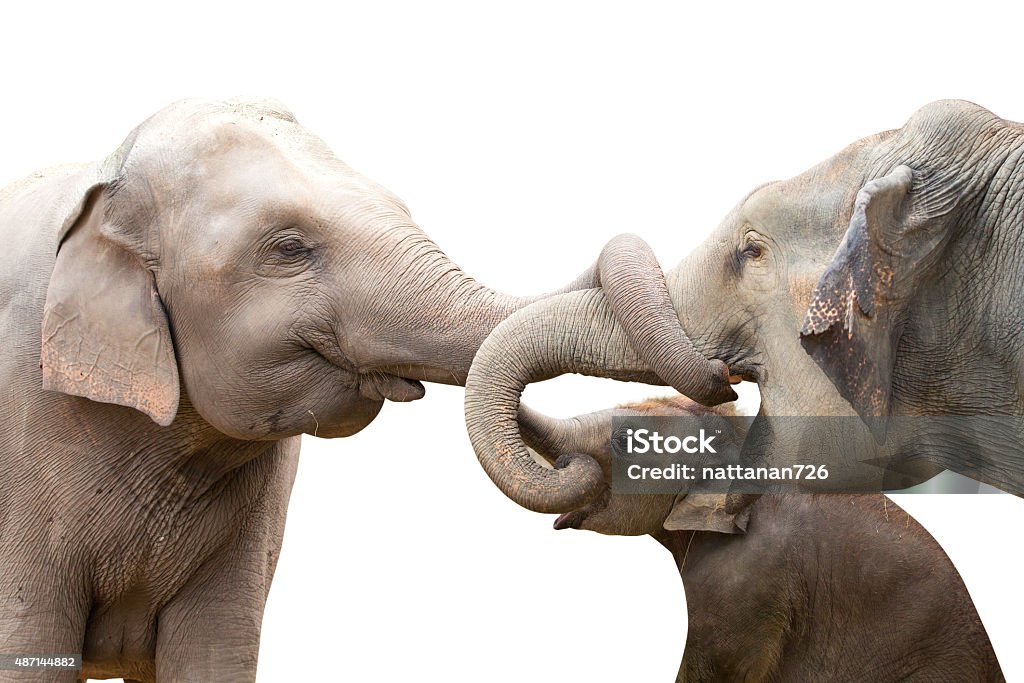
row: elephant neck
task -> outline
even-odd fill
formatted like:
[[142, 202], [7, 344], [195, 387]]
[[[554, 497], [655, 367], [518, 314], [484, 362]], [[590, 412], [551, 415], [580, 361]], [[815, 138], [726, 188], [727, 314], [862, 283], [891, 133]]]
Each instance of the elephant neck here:
[[995, 204], [983, 203], [979, 217], [960, 232], [943, 253], [942, 261], [957, 266], [936, 268], [916, 288], [906, 308], [906, 320], [897, 339], [893, 372], [893, 414], [1024, 414], [1024, 386], [1019, 379], [1024, 373], [1024, 316], [1017, 285], [1024, 275], [1019, 256], [1024, 246], [1024, 239], [1019, 220], [1008, 220], [1005, 212], [1024, 213], [1024, 187], [1020, 188], [1017, 199]]
[[782, 365], [782, 370], [768, 366], [761, 371], [758, 383], [760, 398], [759, 414], [773, 416], [813, 417], [818, 416], [856, 416], [856, 412], [808, 355], [801, 355]]
[[1024, 138], [1020, 124], [1003, 121], [984, 111], [974, 144], [955, 146], [959, 155], [943, 161], [957, 170], [957, 192], [946, 187], [942, 200], [958, 202], [928, 230], [949, 235], [934, 257], [923, 266], [901, 303], [905, 310], [896, 349], [893, 376], [893, 414], [1024, 414], [1024, 388], [1018, 380], [1024, 371], [1024, 337], [1018, 333], [1024, 323], [1018, 290], [1024, 273], [1019, 256], [1024, 246], [1021, 218], [1024, 213]]
[[150, 426], [158, 432], [136, 440], [140, 445], [133, 457], [151, 463], [152, 474], [162, 477], [190, 481], [197, 486], [213, 485], [268, 450], [273, 442], [239, 439], [225, 434], [214, 427], [197, 412], [182, 386], [179, 410], [172, 424], [166, 427]]

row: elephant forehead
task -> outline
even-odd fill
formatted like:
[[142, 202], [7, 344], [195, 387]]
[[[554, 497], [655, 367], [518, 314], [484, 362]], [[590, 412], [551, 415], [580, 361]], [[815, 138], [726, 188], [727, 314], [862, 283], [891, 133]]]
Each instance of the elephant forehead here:
[[315, 190], [314, 180], [309, 171], [278, 149], [264, 142], [205, 151], [194, 165], [196, 185], [184, 188], [201, 204], [204, 211], [215, 210], [249, 204], [251, 209], [261, 209], [271, 205], [295, 205], [308, 204]]
[[806, 182], [796, 182], [791, 180], [771, 183], [752, 193], [747, 199], [742, 208], [742, 218], [754, 225], [767, 227], [784, 225], [804, 217], [814, 205], [811, 189]]
[[793, 236], [797, 241], [808, 240], [814, 250], [820, 246], [817, 238], [824, 237], [827, 241], [839, 239], [846, 229], [856, 194], [866, 181], [864, 168], [866, 162], [880, 145], [892, 136], [892, 130], [856, 141], [834, 155], [793, 178], [768, 184], [752, 192], [742, 206], [743, 218], [753, 225], [762, 227], [775, 236], [782, 238]]
[[327, 166], [293, 155], [264, 140], [207, 150], [198, 158], [185, 162], [178, 171], [147, 179], [150, 189], [158, 189], [157, 202], [163, 206], [172, 228], [187, 227], [218, 240], [231, 234], [235, 239], [243, 237], [236, 231], [244, 225], [259, 230], [271, 224], [291, 224], [311, 227], [348, 222], [349, 214], [361, 215], [375, 208], [392, 213], [408, 213], [397, 199], [358, 174], [351, 172], [335, 173]]
[[744, 221], [778, 240], [786, 241], [791, 238], [804, 246], [808, 246], [807, 239], [817, 243], [816, 238], [823, 237], [834, 242], [841, 234], [848, 216], [847, 204], [851, 204], [859, 185], [832, 184], [815, 174], [801, 176], [767, 185], [752, 194], [743, 205], [741, 214]]
[[244, 141], [258, 133], [274, 138], [279, 146], [306, 144], [314, 144], [326, 149], [322, 141], [307, 132], [290, 115], [264, 108], [236, 105], [223, 102], [199, 100], [184, 100], [169, 105], [151, 117], [136, 130], [136, 138], [147, 145], [187, 146], [191, 142], [208, 145], [217, 140], [221, 142]]
[[126, 162], [130, 184], [142, 183], [146, 190], [162, 207], [182, 215], [195, 208], [196, 200], [207, 201], [205, 208], [236, 207], [245, 202], [280, 201], [286, 205], [305, 204], [314, 196], [325, 204], [337, 199], [341, 205], [349, 203], [343, 195], [384, 198], [395, 208], [408, 215], [402, 202], [387, 190], [354, 171], [334, 154], [322, 140], [299, 125], [292, 116], [263, 106], [194, 100], [186, 100], [168, 106], [145, 122], [130, 137]]
[[[352, 174], [351, 170], [339, 160], [323, 142], [290, 119], [241, 113], [237, 110], [205, 103], [203, 106], [171, 107], [150, 119], [137, 129], [126, 165], [135, 175], [145, 175], [151, 185], [177, 187], [183, 180], [206, 181], [243, 175], [246, 169], [256, 169], [269, 179], [280, 181], [282, 177], [301, 175]], [[226, 173], [225, 164], [237, 166], [237, 173]], [[250, 173], [248, 178], [258, 180], [259, 176]]]
[[243, 127], [221, 126], [208, 145], [200, 151], [194, 164], [199, 185], [194, 191], [209, 195], [210, 208], [244, 208], [247, 202], [265, 211], [275, 206], [284, 211], [301, 211], [311, 216], [316, 215], [320, 222], [346, 218], [335, 213], [353, 214], [381, 209], [390, 214], [398, 213], [408, 218], [410, 213], [400, 199], [388, 190], [352, 169], [334, 155], [324, 144], [314, 137], [293, 136], [292, 143], [286, 143], [285, 136], [269, 135], [267, 131]]

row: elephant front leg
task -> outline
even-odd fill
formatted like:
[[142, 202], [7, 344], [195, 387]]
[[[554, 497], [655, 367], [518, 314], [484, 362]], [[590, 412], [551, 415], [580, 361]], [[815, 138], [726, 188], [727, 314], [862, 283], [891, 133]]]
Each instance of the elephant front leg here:
[[58, 660], [73, 655], [80, 657], [84, 617], [80, 625], [65, 623], [60, 612], [48, 609], [40, 611], [30, 619], [0, 620], [0, 683], [73, 683], [78, 678], [80, 671], [72, 667], [65, 666]]
[[[250, 479], [241, 479], [248, 489], [258, 492], [259, 500], [245, 517], [245, 523], [224, 550], [208, 558], [157, 615], [156, 679], [158, 683], [221, 683], [249, 683], [255, 680], [263, 612], [281, 545], [288, 500], [297, 464], [299, 438], [275, 443], [269, 452], [254, 460], [252, 466], [268, 469], [256, 478], [258, 486], [252, 484]], [[228, 507], [221, 514], [228, 514], [234, 509]]]
[[7, 557], [0, 557], [0, 567], [15, 568], [0, 578], [0, 683], [74, 683], [80, 672], [73, 668], [57, 668], [49, 660], [56, 657], [81, 654], [89, 603], [78, 573], [67, 567], [42, 560], [18, 562]]
[[252, 575], [227, 571], [197, 576], [159, 613], [156, 658], [156, 679], [158, 683], [205, 683], [211, 681], [222, 681], [226, 683], [250, 683], [255, 681], [262, 618], [266, 596], [265, 588], [259, 584], [253, 585]]
[[4, 683], [74, 683], [79, 680], [77, 671], [72, 669], [67, 670], [47, 669], [25, 669], [16, 671], [7, 670], [0, 673], [0, 680]]

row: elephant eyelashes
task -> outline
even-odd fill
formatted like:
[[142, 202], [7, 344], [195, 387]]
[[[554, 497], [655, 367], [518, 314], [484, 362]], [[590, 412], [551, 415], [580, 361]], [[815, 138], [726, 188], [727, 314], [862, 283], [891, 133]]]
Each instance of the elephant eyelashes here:
[[277, 253], [286, 258], [298, 258], [306, 255], [309, 250], [303, 242], [297, 238], [289, 238], [279, 242], [276, 246]]
[[299, 270], [303, 270], [309, 265], [314, 249], [297, 236], [293, 235], [283, 235], [269, 242], [264, 249], [262, 259], [264, 267], [272, 269], [277, 273], [288, 275], [294, 274]]

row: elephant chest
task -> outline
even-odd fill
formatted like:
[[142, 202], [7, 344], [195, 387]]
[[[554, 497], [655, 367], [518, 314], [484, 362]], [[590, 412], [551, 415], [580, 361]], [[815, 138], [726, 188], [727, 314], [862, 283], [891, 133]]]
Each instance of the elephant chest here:
[[252, 602], [253, 582], [268, 586], [281, 542], [287, 498], [291, 488], [298, 452], [297, 443], [294, 448], [273, 447], [271, 453], [248, 462], [233, 476], [192, 501], [168, 493], [163, 501], [122, 501], [118, 519], [130, 521], [113, 524], [96, 546], [101, 552], [94, 553], [92, 601], [84, 639], [83, 658], [96, 674], [126, 676], [146, 680], [151, 676], [160, 638], [158, 627], [163, 610], [211, 585], [218, 599], [239, 604], [241, 609], [262, 610], [262, 602]]

